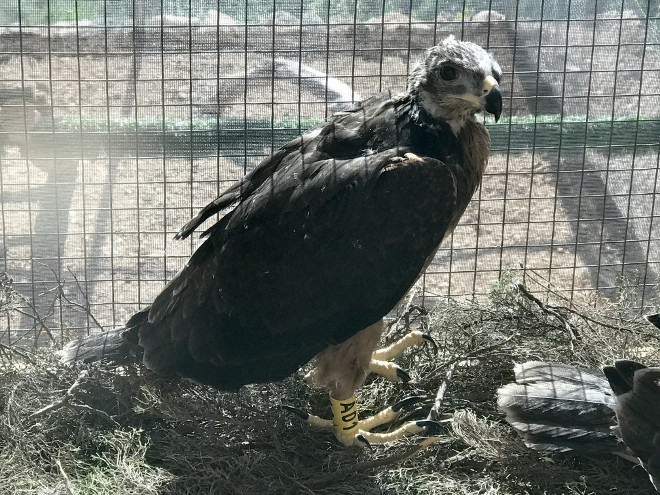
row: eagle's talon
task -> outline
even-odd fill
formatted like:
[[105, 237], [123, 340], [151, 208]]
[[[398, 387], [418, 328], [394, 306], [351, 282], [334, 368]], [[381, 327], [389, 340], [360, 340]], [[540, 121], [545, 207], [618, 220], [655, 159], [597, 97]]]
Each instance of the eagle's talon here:
[[428, 436], [434, 436], [439, 435], [442, 431], [442, 427], [440, 423], [436, 421], [430, 420], [424, 419], [426, 420], [419, 420], [415, 422], [416, 426], [423, 428], [425, 432]]
[[396, 369], [396, 375], [400, 381], [404, 383], [409, 385], [414, 384], [414, 380], [412, 379], [408, 373], [401, 368], [397, 366]]
[[371, 444], [363, 434], [357, 434], [355, 437], [356, 440], [364, 445], [369, 448], [372, 448]]
[[438, 354], [439, 350], [438, 346], [434, 339], [427, 333], [422, 333], [421, 337], [427, 342], [430, 343], [431, 346], [433, 350], [433, 354], [436, 355]]
[[430, 342], [433, 348], [437, 350], [437, 345], [429, 334], [416, 330], [410, 332], [398, 340], [383, 348], [375, 350], [372, 354], [372, 360], [388, 361], [399, 356], [407, 349], [411, 347], [417, 347]]
[[[421, 402], [427, 402], [428, 398], [424, 396], [413, 396], [405, 398], [369, 417], [362, 419], [358, 419], [357, 402], [353, 396], [339, 401], [330, 396], [333, 415], [333, 419], [325, 419], [312, 415], [307, 415], [306, 422], [310, 425], [326, 429], [333, 429], [336, 437], [344, 446], [365, 446], [370, 447], [375, 444], [387, 444], [409, 436], [421, 434], [427, 436], [432, 437], [441, 431], [440, 423], [448, 420], [435, 421], [424, 419], [411, 419], [411, 415], [425, 412], [422, 407], [415, 407]], [[403, 412], [410, 413], [403, 423], [385, 432], [372, 432], [373, 429], [381, 425], [390, 424], [398, 420]], [[281, 406], [297, 415], [302, 417], [305, 413], [290, 406]]]
[[422, 396], [411, 396], [397, 402], [391, 406], [392, 411], [395, 412], [403, 411], [408, 412], [412, 411], [418, 403], [426, 399], [426, 397]]
[[282, 409], [294, 414], [304, 421], [308, 421], [311, 415], [308, 413], [300, 409], [287, 405], [282, 405], [281, 407]]

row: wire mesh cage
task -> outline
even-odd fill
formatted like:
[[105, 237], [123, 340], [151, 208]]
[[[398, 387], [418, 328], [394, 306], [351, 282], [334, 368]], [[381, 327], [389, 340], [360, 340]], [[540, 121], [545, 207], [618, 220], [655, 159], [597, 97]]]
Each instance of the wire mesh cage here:
[[481, 187], [451, 238], [445, 241], [421, 281], [425, 304], [439, 297], [480, 297], [508, 267], [535, 270], [570, 298], [596, 289], [602, 297], [614, 297], [622, 283], [636, 287], [636, 309], [656, 306], [660, 251], [656, 203], [660, 150], [660, 4], [647, 0], [524, 2], [520, 0], [312, 0], [204, 0], [11, 0], [0, 5], [0, 264], [22, 296], [19, 315], [5, 316], [2, 341], [38, 344], [121, 324], [131, 313], [148, 304], [191, 254], [199, 240], [173, 241], [173, 234], [199, 209], [281, 145], [345, 107], [381, 90], [404, 90], [408, 72], [425, 49], [451, 34], [480, 44], [493, 52], [503, 69], [504, 116], [498, 123], [485, 119], [492, 138], [490, 165]]

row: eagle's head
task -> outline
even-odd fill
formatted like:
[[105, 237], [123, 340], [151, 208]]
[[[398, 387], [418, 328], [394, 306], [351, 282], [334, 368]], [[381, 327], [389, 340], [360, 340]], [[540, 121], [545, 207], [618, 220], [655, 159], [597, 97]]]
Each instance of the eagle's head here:
[[455, 133], [459, 132], [466, 120], [472, 118], [478, 112], [485, 111], [494, 115], [497, 122], [500, 116], [502, 108], [502, 97], [499, 88], [499, 82], [502, 72], [500, 66], [490, 53], [474, 43], [461, 41], [449, 35], [442, 43], [427, 50], [423, 60], [413, 69], [408, 81], [408, 90], [415, 100], [420, 110], [425, 111], [431, 118], [446, 121]]

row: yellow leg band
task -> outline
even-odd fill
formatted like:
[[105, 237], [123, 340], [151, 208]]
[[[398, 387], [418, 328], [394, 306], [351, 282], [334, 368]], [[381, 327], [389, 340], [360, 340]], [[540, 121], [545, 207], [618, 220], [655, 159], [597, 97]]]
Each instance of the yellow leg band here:
[[333, 425], [336, 432], [340, 434], [346, 434], [357, 433], [358, 429], [358, 422], [357, 403], [355, 397], [353, 396], [346, 399], [340, 400], [330, 397], [331, 407], [333, 415]]

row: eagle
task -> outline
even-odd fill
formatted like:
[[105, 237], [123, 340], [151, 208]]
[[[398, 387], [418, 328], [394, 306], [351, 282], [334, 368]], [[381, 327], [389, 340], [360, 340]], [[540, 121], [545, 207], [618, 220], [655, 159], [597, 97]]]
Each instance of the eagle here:
[[131, 317], [123, 327], [69, 344], [60, 354], [65, 362], [135, 359], [156, 372], [186, 377], [222, 390], [237, 390], [241, 385], [282, 380], [316, 357], [309, 379], [329, 392], [334, 419], [307, 418], [311, 423], [333, 428], [342, 444], [385, 442], [423, 430], [424, 424], [406, 424], [393, 435], [371, 433], [370, 429], [395, 417], [402, 405], [393, 405], [377, 416], [358, 420], [355, 393], [371, 370], [399, 382], [406, 374], [390, 361], [408, 347], [423, 344], [430, 338], [417, 330], [387, 348], [376, 349], [384, 327], [384, 317], [397, 305], [428, 266], [443, 239], [452, 232], [480, 184], [488, 160], [490, 137], [475, 114], [486, 111], [499, 120], [503, 101], [499, 86], [502, 70], [492, 55], [476, 44], [449, 37], [427, 51], [409, 75], [407, 89], [400, 94], [382, 93], [367, 99], [279, 148], [247, 175], [206, 206], [175, 235], [184, 240], [216, 213], [220, 218], [202, 233], [203, 243], [151, 304]]

